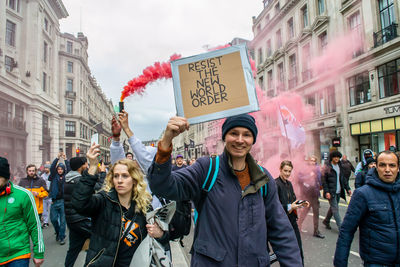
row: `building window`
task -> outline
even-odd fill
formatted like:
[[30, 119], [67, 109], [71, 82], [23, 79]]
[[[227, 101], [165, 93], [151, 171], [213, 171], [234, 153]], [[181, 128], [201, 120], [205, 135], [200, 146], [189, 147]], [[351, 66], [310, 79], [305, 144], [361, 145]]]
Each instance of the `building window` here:
[[49, 122], [49, 117], [43, 114], [42, 117], [42, 135], [44, 136], [48, 136], [50, 135]]
[[289, 39], [293, 38], [295, 34], [294, 31], [293, 18], [290, 18], [287, 23], [288, 27], [288, 35]]
[[75, 137], [75, 122], [73, 121], [66, 121], [65, 124], [65, 136], [68, 137]]
[[42, 88], [44, 92], [46, 92], [47, 86], [47, 75], [44, 71], [43, 73], [42, 84]]
[[67, 91], [71, 91], [72, 93], [73, 89], [73, 79], [68, 78], [67, 81]]
[[318, 15], [322, 15], [325, 11], [325, 5], [324, 0], [318, 0]]
[[390, 26], [394, 23], [395, 23], [394, 6], [394, 1], [392, 0], [379, 0], [379, 10], [380, 14], [381, 28], [382, 30]]
[[323, 33], [319, 35], [319, 41], [320, 49], [320, 53], [323, 54], [326, 50], [328, 41], [327, 43], [327, 34], [328, 33], [324, 32]]
[[5, 100], [0, 98], [0, 123], [2, 126], [11, 127], [12, 125], [12, 110], [13, 106], [11, 102]]
[[297, 72], [296, 55], [294, 54], [289, 57], [290, 71], [289, 88], [293, 88], [297, 86]]
[[71, 41], [67, 41], [67, 53], [68, 53], [72, 54], [73, 48], [73, 43]]
[[258, 51], [258, 64], [262, 64], [263, 63], [262, 48], [259, 48]]
[[348, 82], [350, 97], [350, 106], [352, 106], [361, 104], [372, 101], [371, 100], [371, 93], [370, 88], [369, 77], [368, 72], [365, 72], [351, 77], [347, 80]]
[[311, 58], [310, 45], [311, 44], [307, 44], [301, 49], [303, 50], [302, 57], [303, 64], [302, 65], [302, 79], [304, 83], [312, 78], [312, 73], [310, 65]]
[[14, 66], [14, 59], [12, 57], [6, 56], [5, 57], [5, 69], [10, 72], [13, 70]]
[[268, 13], [265, 20], [266, 26], [270, 21], [270, 16]]
[[43, 54], [43, 61], [46, 62], [47, 62], [47, 57], [48, 45], [45, 41], [44, 43]]
[[73, 73], [73, 62], [68, 61], [67, 66], [67, 70], [69, 73]]
[[278, 2], [275, 6], [275, 15], [279, 14], [280, 10], [280, 3]]
[[67, 114], [73, 114], [73, 101], [71, 100], [66, 100], [66, 108]]
[[278, 66], [278, 72], [279, 84], [277, 86], [277, 91], [280, 92], [284, 90], [284, 83], [285, 79], [284, 72], [284, 68], [283, 63], [280, 63]]
[[379, 88], [380, 92], [380, 98], [383, 98], [399, 94], [400, 80], [400, 58], [396, 60], [394, 60], [378, 67]]
[[13, 9], [15, 11], [19, 12], [20, 8], [19, 4], [19, 0], [8, 0], [7, 6], [11, 9]]
[[264, 84], [264, 80], [263, 76], [260, 76], [259, 79], [259, 85], [262, 90], [265, 90]]
[[273, 90], [273, 72], [274, 71], [270, 70], [267, 75], [268, 77], [268, 88], [269, 90]]
[[48, 25], [48, 21], [47, 18], [44, 18], [44, 28], [48, 33], [48, 27], [49, 29]]
[[277, 47], [278, 49], [282, 47], [282, 41], [281, 30], [279, 29], [276, 33], [276, 41]]
[[266, 53], [268, 58], [269, 57], [272, 55], [272, 51], [271, 40], [269, 39], [266, 44], [267, 49]]
[[301, 10], [302, 14], [302, 24], [303, 28], [307, 27], [308, 25], [308, 9], [306, 4]]
[[16, 28], [16, 24], [8, 20], [6, 22], [6, 44], [10, 45], [15, 47]]
[[336, 112], [336, 101], [335, 92], [335, 88], [332, 84], [332, 86], [327, 87], [327, 95], [328, 113], [331, 113]]
[[348, 23], [349, 29], [352, 34], [352, 43], [354, 47], [353, 48], [353, 58], [358, 56], [362, 54], [363, 50], [361, 45], [363, 38], [362, 39], [361, 19], [360, 13], [361, 12], [357, 11], [348, 18]]
[[305, 96], [305, 100], [306, 104], [311, 106], [313, 111], [313, 115], [316, 115], [317, 114], [315, 106], [316, 105], [315, 98], [315, 93], [313, 94], [307, 95]]

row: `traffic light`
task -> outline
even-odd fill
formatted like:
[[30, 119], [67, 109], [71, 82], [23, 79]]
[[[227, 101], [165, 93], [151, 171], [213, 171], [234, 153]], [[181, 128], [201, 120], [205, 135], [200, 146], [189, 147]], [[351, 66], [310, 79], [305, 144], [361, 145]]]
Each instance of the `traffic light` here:
[[151, 143], [151, 146], [154, 147], [156, 145], [153, 143]]
[[76, 156], [79, 157], [80, 151], [80, 149], [78, 147], [76, 150]]

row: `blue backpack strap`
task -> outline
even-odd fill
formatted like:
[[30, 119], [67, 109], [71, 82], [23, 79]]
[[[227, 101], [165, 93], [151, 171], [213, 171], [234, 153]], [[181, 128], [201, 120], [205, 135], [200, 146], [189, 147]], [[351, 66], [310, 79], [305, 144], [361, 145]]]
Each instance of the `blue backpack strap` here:
[[[260, 188], [260, 194], [261, 192], [262, 197], [266, 197], [268, 192], [268, 185], [267, 183]], [[262, 172], [264, 173], [264, 170], [262, 166], [260, 165], [258, 165]]]
[[[211, 156], [210, 159], [209, 169], [205, 180], [202, 186], [202, 195], [203, 193], [202, 200], [200, 205], [201, 207], [203, 203], [207, 194], [212, 188], [216, 181], [219, 169], [219, 156]], [[196, 224], [199, 214], [199, 213], [196, 208], [194, 214], [194, 223]]]

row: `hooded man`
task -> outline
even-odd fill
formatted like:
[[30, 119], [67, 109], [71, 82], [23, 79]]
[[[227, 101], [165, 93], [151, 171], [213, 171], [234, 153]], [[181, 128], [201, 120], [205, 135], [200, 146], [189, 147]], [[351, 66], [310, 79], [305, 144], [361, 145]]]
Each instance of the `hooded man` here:
[[41, 219], [43, 211], [43, 199], [47, 197], [49, 195], [48, 190], [46, 183], [42, 178], [37, 175], [37, 169], [35, 165], [31, 164], [26, 167], [26, 169], [27, 177], [20, 180], [19, 185], [20, 186], [30, 191], [33, 195], [35, 200], [37, 211], [39, 215], [40, 220]]
[[60, 152], [57, 158], [53, 162], [50, 169], [50, 173], [49, 180], [51, 181], [50, 198], [52, 199], [52, 203], [50, 211], [50, 218], [55, 230], [56, 234], [56, 239], [61, 245], [65, 245], [65, 235], [66, 225], [64, 209], [64, 193], [65, 175], [70, 171], [69, 163], [66, 159], [66, 155]]
[[75, 189], [78, 182], [82, 176], [82, 172], [88, 168], [88, 163], [86, 157], [75, 157], [70, 159], [70, 163], [71, 171], [67, 174], [65, 178], [64, 191], [64, 201], [65, 215], [67, 224], [69, 231], [69, 248], [66, 255], [65, 264], [66, 267], [73, 267], [78, 256], [86, 240], [90, 238], [91, 232], [91, 219], [78, 214], [76, 210], [72, 207], [72, 194]]
[[355, 180], [355, 187], [356, 189], [364, 185], [366, 176], [369, 170], [376, 167], [376, 161], [373, 157], [369, 157], [366, 161], [366, 165], [363, 170], [358, 173]]
[[[206, 157], [198, 158], [197, 163], [177, 171], [171, 171], [171, 164], [172, 142], [174, 138], [188, 129], [189, 125], [186, 118], [174, 117], [169, 120], [163, 136], [159, 142], [156, 156], [148, 172], [148, 179], [150, 187], [155, 194], [165, 198], [179, 201], [192, 200], [198, 212], [191, 261], [191, 266], [269, 266], [270, 261], [267, 249], [269, 241], [282, 266], [300, 267], [302, 263], [299, 247], [292, 227], [279, 200], [275, 181], [267, 170], [258, 165], [249, 152], [256, 141], [258, 130], [253, 117], [247, 114], [227, 118], [222, 127], [222, 138], [225, 143], [225, 151], [220, 155], [212, 159]], [[213, 172], [215, 176], [212, 190], [205, 194], [202, 186], [205, 182], [211, 162], [215, 160], [213, 166], [217, 166]]]
[[39, 217], [36, 208], [36, 204], [31, 192], [20, 186], [13, 184], [10, 180], [10, 168], [7, 159], [0, 157], [0, 222], [2, 222], [2, 227], [0, 227], [0, 266], [29, 266], [29, 260], [31, 257], [31, 248], [30, 239], [32, 240], [33, 246], [33, 261], [36, 266], [40, 266], [44, 261], [44, 247], [43, 236]]
[[359, 252], [365, 267], [378, 267], [389, 266], [394, 267], [400, 265], [400, 242], [399, 238], [400, 230], [400, 190], [399, 167], [399, 157], [392, 151], [387, 150], [380, 153], [377, 157], [376, 167], [369, 170], [366, 176], [366, 184], [355, 191], [350, 202], [340, 230], [339, 237], [336, 246], [334, 261], [334, 267], [344, 267], [348, 265], [348, 258], [352, 241], [357, 228], [359, 229]]
[[372, 150], [370, 149], [365, 149], [363, 152], [362, 156], [362, 160], [358, 163], [355, 169], [354, 175], [357, 176], [358, 173], [363, 170], [366, 166], [367, 165], [366, 160], [371, 157], [374, 157], [374, 154]]

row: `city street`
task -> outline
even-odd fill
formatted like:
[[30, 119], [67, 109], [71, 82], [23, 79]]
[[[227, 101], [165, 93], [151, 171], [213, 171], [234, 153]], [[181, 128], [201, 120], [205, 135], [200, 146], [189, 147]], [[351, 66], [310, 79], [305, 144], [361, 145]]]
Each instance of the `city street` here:
[[[324, 199], [320, 199], [321, 206], [320, 209], [320, 222], [319, 226], [320, 230], [326, 239], [319, 239], [312, 236], [313, 231], [312, 218], [312, 213], [309, 213], [304, 223], [302, 235], [303, 248], [305, 257], [305, 266], [320, 267], [325, 267], [332, 266], [333, 257], [336, 245], [338, 234], [337, 226], [334, 221], [331, 221], [332, 230], [328, 230], [322, 225], [322, 221], [325, 216], [329, 206], [328, 202]], [[62, 246], [56, 242], [54, 232], [52, 226], [43, 230], [46, 249], [45, 260], [43, 267], [59, 267], [64, 266], [65, 255], [68, 249], [68, 237], [66, 244]], [[173, 252], [174, 266], [182, 267], [189, 266], [190, 262], [190, 250], [193, 239], [193, 230], [189, 236], [184, 237], [184, 247], [182, 248], [174, 241], [172, 248]], [[363, 265], [358, 253], [358, 232], [356, 232], [349, 257], [349, 267], [356, 267]], [[340, 214], [343, 220], [348, 205], [341, 199], [340, 208]], [[85, 253], [81, 251], [75, 266], [83, 266], [85, 257]], [[273, 266], [280, 266], [276, 262]]]

